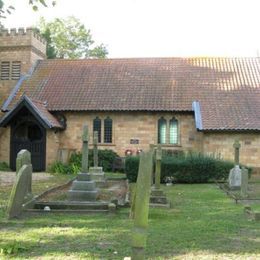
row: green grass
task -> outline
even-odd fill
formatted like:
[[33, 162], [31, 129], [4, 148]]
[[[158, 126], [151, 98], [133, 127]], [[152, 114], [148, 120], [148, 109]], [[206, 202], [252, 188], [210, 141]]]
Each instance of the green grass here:
[[[172, 203], [172, 209], [150, 209], [148, 238], [146, 252], [146, 259], [244, 259], [249, 256], [253, 259], [260, 258], [260, 222], [248, 221], [243, 212], [243, 205], [237, 205], [213, 184], [198, 184], [194, 185], [176, 185], [163, 187]], [[17, 220], [7, 221], [1, 215], [0, 222], [0, 249], [19, 248], [13, 256], [8, 254], [0, 256], [0, 259], [29, 259], [121, 259], [125, 256], [131, 256], [130, 238], [132, 222], [128, 217], [129, 209], [121, 209], [117, 215], [39, 215]], [[61, 181], [56, 178], [34, 185], [34, 192], [41, 192], [45, 187]], [[1, 203], [5, 203], [11, 187], [1, 188], [0, 193]]]

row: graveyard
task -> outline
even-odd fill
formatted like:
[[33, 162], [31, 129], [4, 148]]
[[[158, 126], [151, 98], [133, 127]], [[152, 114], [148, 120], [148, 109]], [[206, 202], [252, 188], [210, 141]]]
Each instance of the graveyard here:
[[[181, 184], [166, 185], [160, 183], [162, 151], [160, 146], [150, 146], [150, 150], [140, 154], [140, 160], [137, 179], [136, 183], [130, 183], [125, 189], [123, 202], [119, 203], [119, 197], [114, 196], [104, 196], [104, 191], [114, 174], [106, 174], [99, 165], [97, 144], [95, 140], [94, 155], [94, 167], [88, 167], [88, 127], [84, 125], [82, 135], [82, 165], [81, 170], [77, 175], [57, 176], [47, 175], [43, 178], [35, 178], [36, 173], [32, 172], [30, 153], [26, 150], [22, 150], [18, 153], [16, 163], [16, 172], [13, 176], [13, 182], [3, 182], [1, 177], [0, 190], [0, 228], [1, 232], [0, 247], [1, 259], [19, 258], [20, 259], [125, 259], [170, 259], [256, 259], [260, 257], [259, 244], [260, 244], [259, 197], [260, 180], [259, 175], [249, 176], [247, 168], [239, 166], [239, 151], [240, 145], [237, 139], [234, 144], [234, 167], [230, 170], [229, 177], [226, 182], [219, 183]], [[124, 182], [124, 178], [118, 178], [112, 183], [122, 183], [114, 189], [121, 187]], [[130, 201], [126, 204], [126, 194], [130, 192]], [[153, 168], [155, 175], [152, 179]]]

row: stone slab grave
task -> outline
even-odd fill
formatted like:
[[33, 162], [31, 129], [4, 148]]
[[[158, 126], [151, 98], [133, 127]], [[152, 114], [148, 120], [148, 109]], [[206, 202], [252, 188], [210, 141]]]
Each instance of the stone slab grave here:
[[229, 175], [228, 182], [230, 191], [231, 190], [240, 190], [241, 188], [241, 180], [242, 172], [239, 166], [239, 150], [241, 146], [238, 140], [235, 140], [233, 147], [234, 147], [235, 153], [235, 164], [234, 168], [231, 169]]
[[93, 142], [93, 155], [94, 167], [90, 167], [89, 170], [90, 176], [91, 174], [92, 181], [93, 179], [96, 183], [98, 187], [105, 187], [105, 181], [106, 183], [105, 177], [105, 173], [103, 172], [103, 168], [98, 166], [98, 132], [96, 131], [94, 131]]
[[170, 204], [167, 199], [166, 196], [160, 186], [161, 172], [161, 168], [162, 152], [161, 145], [158, 145], [155, 154], [156, 165], [155, 172], [155, 183], [152, 188], [151, 191], [150, 202], [150, 206], [155, 207], [165, 207], [169, 208], [170, 206]]
[[89, 139], [88, 130], [88, 126], [84, 124], [83, 128], [82, 141], [82, 172], [79, 173], [68, 191], [66, 191], [68, 200], [46, 201], [39, 200], [35, 202], [34, 209], [27, 210], [31, 212], [65, 213], [114, 213], [116, 209], [116, 205], [108, 201], [103, 201], [97, 200], [98, 195], [99, 191], [96, 187], [96, 182], [92, 179], [92, 175], [88, 171], [88, 143]]
[[96, 201], [98, 193], [98, 190], [97, 190], [95, 181], [91, 179], [91, 175], [88, 171], [88, 143], [89, 139], [88, 132], [88, 126], [84, 124], [83, 128], [82, 143], [83, 141], [82, 152], [82, 172], [78, 174], [77, 178], [76, 179], [72, 184], [72, 186], [68, 193], [68, 197], [69, 201]]
[[25, 150], [21, 150], [18, 154], [16, 162], [16, 171], [17, 173], [15, 181], [12, 189], [7, 208], [7, 218], [9, 219], [17, 217], [19, 217], [22, 213], [23, 212], [25, 203], [29, 203], [27, 202], [32, 199], [32, 187], [31, 189], [32, 181], [32, 172], [31, 155], [29, 151]]

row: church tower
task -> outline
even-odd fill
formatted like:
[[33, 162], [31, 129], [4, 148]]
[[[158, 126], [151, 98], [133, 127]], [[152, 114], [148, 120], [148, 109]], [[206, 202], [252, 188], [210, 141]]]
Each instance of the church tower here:
[[0, 30], [0, 107], [8, 96], [22, 75], [26, 74], [37, 60], [46, 58], [46, 41], [38, 34], [31, 28], [24, 29], [25, 28], [11, 29], [10, 30], [4, 29]]

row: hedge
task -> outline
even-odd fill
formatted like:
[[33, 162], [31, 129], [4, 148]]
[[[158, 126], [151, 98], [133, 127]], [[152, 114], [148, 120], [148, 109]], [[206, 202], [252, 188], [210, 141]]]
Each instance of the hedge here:
[[[161, 169], [161, 182], [165, 182], [166, 177], [172, 177], [175, 182], [184, 183], [206, 183], [213, 180], [226, 180], [228, 177], [230, 169], [233, 167], [233, 163], [231, 162], [218, 159], [208, 156], [204, 156], [200, 154], [189, 154], [185, 156], [163, 156], [162, 160]], [[137, 178], [139, 162], [139, 156], [131, 156], [126, 158], [125, 167], [125, 171], [128, 178], [130, 182], [135, 182]]]

